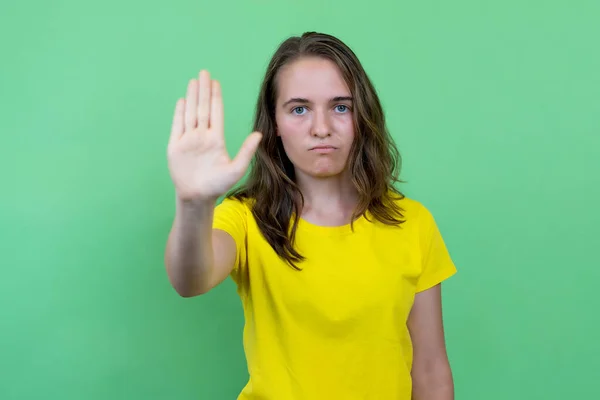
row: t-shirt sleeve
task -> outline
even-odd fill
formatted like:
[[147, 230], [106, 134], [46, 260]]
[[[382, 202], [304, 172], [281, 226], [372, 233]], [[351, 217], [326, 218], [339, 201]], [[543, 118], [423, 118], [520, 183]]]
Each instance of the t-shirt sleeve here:
[[440, 283], [455, 274], [457, 271], [452, 259], [446, 246], [440, 231], [433, 216], [426, 207], [421, 206], [420, 215], [420, 242], [422, 254], [422, 267], [421, 274], [418, 281], [416, 291], [419, 292], [426, 290]]
[[215, 207], [213, 221], [213, 229], [218, 229], [226, 232], [234, 239], [236, 246], [236, 259], [234, 268], [232, 273], [236, 274], [245, 263], [246, 255], [246, 241], [247, 231], [246, 208], [245, 204], [236, 199], [225, 198], [222, 202]]

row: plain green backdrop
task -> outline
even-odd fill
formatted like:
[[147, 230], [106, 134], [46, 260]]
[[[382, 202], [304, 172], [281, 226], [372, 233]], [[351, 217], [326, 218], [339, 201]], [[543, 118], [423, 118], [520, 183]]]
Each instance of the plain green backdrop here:
[[200, 69], [207, 68], [223, 84], [228, 147], [233, 155], [251, 128], [255, 100], [265, 66], [278, 44], [288, 36], [312, 30], [336, 34], [356, 51], [380, 94], [391, 130], [403, 156], [403, 191], [428, 206], [435, 216], [460, 273], [444, 285], [446, 334], [459, 400], [600, 399], [600, 302], [596, 291], [600, 277], [600, 150], [600, 3], [596, 1], [334, 1], [123, 1], [85, 2], [73, 0], [5, 2], [0, 6], [1, 73], [0, 78], [0, 191], [0, 399], [234, 399], [248, 378], [241, 341], [243, 323], [240, 304], [230, 279], [203, 298], [181, 299], [170, 286], [163, 267], [163, 250], [173, 216], [174, 194], [167, 170], [165, 153], [174, 104]]

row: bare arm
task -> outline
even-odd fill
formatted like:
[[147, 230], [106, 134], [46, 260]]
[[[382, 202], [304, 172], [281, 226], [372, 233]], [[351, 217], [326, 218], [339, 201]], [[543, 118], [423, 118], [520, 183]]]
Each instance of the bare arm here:
[[175, 219], [169, 236], [165, 253], [165, 263], [168, 276], [172, 285], [179, 294], [184, 297], [191, 297], [206, 293], [224, 280], [229, 274], [233, 268], [236, 257], [236, 249], [234, 240], [231, 236], [223, 231], [212, 229], [214, 201], [186, 202], [178, 201]]
[[442, 316], [441, 286], [439, 284], [416, 295], [414, 304], [408, 322], [409, 329], [413, 343], [414, 357], [412, 372], [413, 388], [412, 400], [454, 400], [454, 386], [452, 374], [447, 355], [445, 341]]
[[219, 82], [211, 79], [208, 71], [202, 70], [197, 79], [190, 80], [185, 98], [176, 101], [167, 153], [169, 170], [176, 190], [176, 213], [165, 251], [165, 265], [170, 282], [181, 296], [190, 297], [205, 293], [225, 279], [233, 268], [236, 257], [235, 240], [225, 232], [212, 229], [215, 201], [243, 177], [263, 135], [258, 132], [251, 134], [244, 142], [236, 157], [231, 159], [226, 149], [224, 137], [224, 118], [221, 88]]

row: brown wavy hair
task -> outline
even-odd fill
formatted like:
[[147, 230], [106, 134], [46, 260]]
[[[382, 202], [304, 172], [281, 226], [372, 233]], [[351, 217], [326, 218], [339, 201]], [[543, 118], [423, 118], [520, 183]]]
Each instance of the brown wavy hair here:
[[275, 108], [277, 96], [277, 83], [278, 71], [285, 65], [304, 57], [320, 57], [332, 61], [340, 70], [353, 98], [353, 113], [355, 132], [355, 139], [351, 148], [347, 166], [351, 172], [352, 182], [359, 195], [359, 203], [353, 215], [352, 221], [369, 212], [374, 218], [387, 225], [400, 225], [403, 221], [402, 208], [394, 201], [405, 197], [394, 185], [402, 181], [398, 177], [400, 169], [401, 157], [388, 131], [380, 100], [370, 80], [354, 52], [338, 38], [324, 33], [307, 32], [300, 36], [293, 36], [282, 42], [270, 60], [261, 87], [256, 106], [253, 130], [261, 132], [263, 137], [252, 162], [249, 175], [241, 186], [229, 192], [226, 197], [241, 200], [251, 200], [253, 215], [262, 233], [275, 252], [294, 268], [299, 269], [295, 264], [305, 259], [294, 247], [294, 238], [304, 202], [303, 196], [295, 182], [295, 169], [284, 150], [276, 131]]

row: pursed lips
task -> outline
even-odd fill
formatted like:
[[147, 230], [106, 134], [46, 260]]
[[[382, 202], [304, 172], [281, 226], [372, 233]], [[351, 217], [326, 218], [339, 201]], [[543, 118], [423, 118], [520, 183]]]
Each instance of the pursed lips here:
[[320, 146], [316, 146], [310, 149], [309, 150], [316, 153], [323, 154], [328, 154], [335, 151], [337, 149], [333, 146], [327, 145], [318, 145]]
[[333, 146], [329, 145], [320, 145], [311, 148], [308, 150], [315, 150], [332, 149], [337, 149]]

